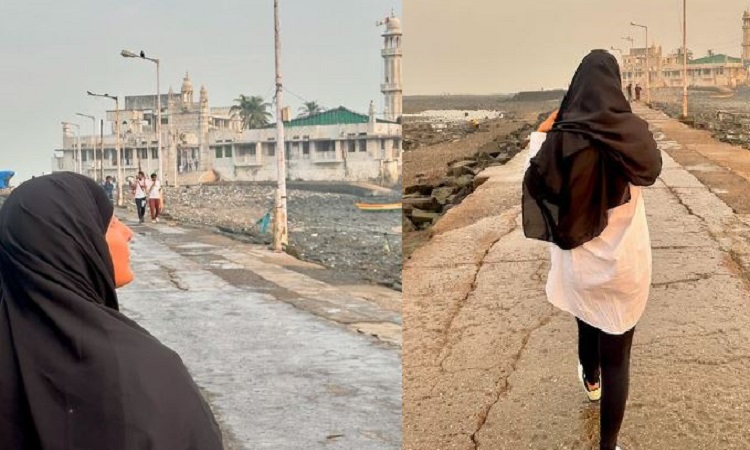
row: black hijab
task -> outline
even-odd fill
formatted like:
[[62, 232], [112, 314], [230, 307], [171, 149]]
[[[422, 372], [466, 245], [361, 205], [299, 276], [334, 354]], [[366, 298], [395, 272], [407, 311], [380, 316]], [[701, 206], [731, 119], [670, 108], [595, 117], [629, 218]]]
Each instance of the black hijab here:
[[629, 184], [644, 186], [653, 184], [661, 171], [661, 155], [646, 122], [634, 114], [622, 91], [620, 73], [616, 59], [605, 50], [594, 50], [583, 59], [574, 76], [560, 107], [557, 118], [544, 143], [527, 170], [523, 182], [523, 223], [525, 235], [530, 238], [553, 242], [563, 249], [575, 248], [601, 234], [607, 224], [607, 210], [630, 201]]
[[112, 260], [104, 237], [114, 210], [102, 188], [88, 178], [70, 173], [58, 173], [25, 182], [12, 192], [0, 210], [0, 449], [120, 450], [141, 449], [222, 449], [221, 434], [211, 412], [179, 357], [134, 322], [119, 313]]

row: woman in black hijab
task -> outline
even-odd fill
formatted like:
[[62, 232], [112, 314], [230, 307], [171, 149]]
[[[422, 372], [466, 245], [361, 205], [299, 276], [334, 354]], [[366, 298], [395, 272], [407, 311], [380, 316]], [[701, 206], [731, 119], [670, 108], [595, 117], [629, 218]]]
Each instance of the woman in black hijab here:
[[71, 173], [62, 173], [42, 177], [23, 183], [7, 198], [0, 211], [0, 449], [120, 450], [151, 449], [179, 450], [186, 449], [222, 450], [221, 434], [212, 413], [178, 355], [118, 311], [116, 283], [130, 269], [113, 260], [111, 250], [127, 237], [113, 215], [113, 208], [102, 189], [93, 180]]
[[548, 299], [553, 305], [575, 315], [578, 326], [579, 379], [590, 401], [602, 400], [600, 450], [615, 450], [628, 396], [630, 351], [635, 327], [645, 308], [651, 280], [651, 248], [641, 187], [653, 184], [662, 170], [661, 156], [646, 122], [634, 114], [622, 91], [619, 68], [614, 57], [604, 50], [595, 50], [585, 57], [576, 72], [550, 129], [539, 129], [547, 134], [537, 153], [531, 160], [523, 181], [523, 228], [527, 237], [551, 242], [551, 266], [546, 289]]

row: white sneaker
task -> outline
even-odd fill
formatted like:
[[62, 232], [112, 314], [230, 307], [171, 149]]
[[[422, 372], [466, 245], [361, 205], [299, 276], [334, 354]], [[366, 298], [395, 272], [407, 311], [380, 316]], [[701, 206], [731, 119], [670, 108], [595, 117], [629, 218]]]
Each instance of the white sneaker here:
[[581, 383], [586, 394], [590, 402], [595, 402], [601, 400], [601, 378], [596, 389], [590, 390], [586, 383], [583, 371], [583, 368], [579, 361], [578, 368], [578, 378]]

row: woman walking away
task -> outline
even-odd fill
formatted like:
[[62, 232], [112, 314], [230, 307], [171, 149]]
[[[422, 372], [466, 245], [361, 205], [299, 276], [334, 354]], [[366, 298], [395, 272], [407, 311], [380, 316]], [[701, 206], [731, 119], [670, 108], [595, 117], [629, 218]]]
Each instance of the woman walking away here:
[[532, 137], [532, 151], [539, 150], [531, 160], [523, 181], [523, 227], [527, 237], [551, 242], [551, 266], [546, 288], [547, 296], [551, 304], [576, 316], [578, 331], [579, 379], [589, 400], [596, 401], [601, 397], [600, 430], [600, 450], [615, 450], [628, 396], [630, 351], [635, 327], [645, 308], [651, 280], [651, 248], [641, 187], [653, 184], [662, 170], [661, 155], [645, 121], [634, 115], [622, 91], [619, 68], [614, 57], [604, 50], [595, 50], [585, 57], [576, 72], [558, 112], [545, 124]]
[[22, 184], [8, 197], [0, 211], [0, 388], [0, 449], [27, 450], [50, 449], [167, 450], [222, 449], [221, 435], [210, 409], [178, 356], [134, 322], [119, 312], [116, 288], [132, 281], [128, 245], [133, 233], [113, 216], [113, 206], [100, 186], [86, 177], [67, 172], [40, 177]]

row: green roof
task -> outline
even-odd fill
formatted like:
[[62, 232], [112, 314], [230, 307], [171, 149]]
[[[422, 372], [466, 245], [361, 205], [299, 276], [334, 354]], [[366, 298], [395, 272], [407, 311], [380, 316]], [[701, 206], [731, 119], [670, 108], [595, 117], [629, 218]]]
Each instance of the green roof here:
[[688, 61], [688, 64], [721, 64], [729, 62], [730, 63], [740, 63], [743, 61], [739, 58], [736, 58], [722, 54], [718, 54], [695, 59]]
[[[301, 117], [288, 121], [284, 122], [285, 127], [310, 126], [318, 126], [348, 124], [367, 124], [370, 116], [352, 111], [342, 106], [307, 116]], [[393, 123], [388, 121], [376, 119], [378, 123]], [[269, 124], [268, 128], [275, 127], [275, 124]]]

